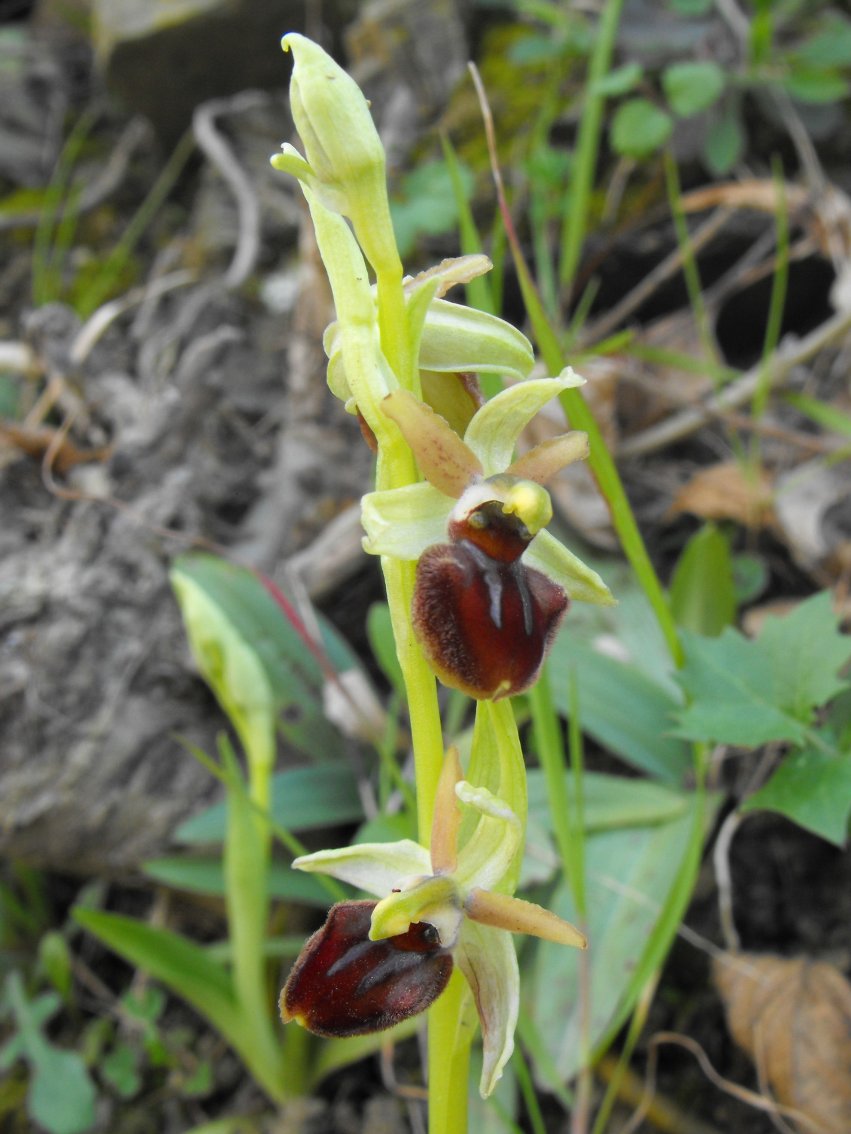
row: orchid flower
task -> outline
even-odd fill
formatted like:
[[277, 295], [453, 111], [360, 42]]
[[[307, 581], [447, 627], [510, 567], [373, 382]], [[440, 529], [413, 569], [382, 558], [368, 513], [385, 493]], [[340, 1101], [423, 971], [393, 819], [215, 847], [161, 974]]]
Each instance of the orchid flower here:
[[[306, 944], [280, 996], [284, 1022], [294, 1019], [322, 1035], [351, 1035], [391, 1025], [428, 1007], [446, 986], [454, 958], [465, 977], [474, 998], [482, 1032], [484, 1055], [480, 1086], [482, 1098], [491, 1094], [512, 1052], [519, 1005], [519, 971], [511, 933], [524, 933], [583, 949], [587, 944], [581, 932], [546, 909], [498, 891], [520, 848], [523, 824], [509, 806], [486, 789], [463, 780], [456, 750], [448, 750], [438, 789], [430, 851], [410, 840], [321, 851], [295, 859], [294, 868], [329, 874], [380, 898], [379, 902], [345, 902], [333, 907], [329, 920]], [[459, 849], [460, 805], [479, 817], [469, 839]]]
[[476, 411], [461, 438], [440, 415], [402, 389], [387, 395], [381, 404], [384, 414], [395, 421], [412, 450], [426, 481], [366, 495], [361, 504], [368, 552], [418, 562], [412, 615], [414, 628], [430, 664], [443, 681], [477, 698], [493, 699], [520, 693], [535, 680], [570, 598], [604, 605], [615, 601], [599, 576], [544, 529], [552, 516], [552, 505], [543, 483], [568, 464], [587, 455], [587, 435], [574, 431], [545, 441], [515, 460], [512, 455], [520, 432], [550, 398], [584, 381], [568, 367], [558, 378], [528, 380], [504, 390]]

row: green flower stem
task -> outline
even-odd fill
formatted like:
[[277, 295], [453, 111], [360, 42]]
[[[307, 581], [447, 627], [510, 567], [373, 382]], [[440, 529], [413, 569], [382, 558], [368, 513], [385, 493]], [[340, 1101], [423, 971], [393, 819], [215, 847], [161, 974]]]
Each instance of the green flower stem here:
[[[381, 561], [397, 653], [406, 688], [414, 758], [419, 842], [429, 847], [437, 788], [444, 758], [443, 735], [435, 678], [414, 635], [411, 614], [416, 564], [383, 556]], [[445, 991], [428, 1013], [429, 1134], [466, 1134], [467, 1128], [470, 1036], [460, 1036], [465, 983], [457, 970]], [[400, 273], [380, 272], [377, 279], [378, 311], [382, 351], [402, 387], [419, 396], [419, 378], [406, 308]], [[402, 487], [419, 479], [410, 449], [403, 441], [401, 446], [381, 447], [376, 477], [377, 489]]]
[[466, 1134], [468, 1127], [468, 1102], [469, 1062], [472, 1028], [465, 1035], [463, 1026], [466, 986], [462, 975], [456, 969], [446, 990], [428, 1012], [429, 1134]]
[[398, 272], [383, 271], [377, 275], [377, 290], [380, 338], [383, 353], [403, 388], [420, 397], [419, 375], [408, 331], [408, 320], [402, 284], [402, 268], [400, 262]]
[[436, 792], [443, 761], [443, 745], [442, 728], [435, 679], [415, 638], [411, 621], [411, 606], [416, 564], [387, 557], [381, 561], [397, 654], [406, 687], [415, 764], [415, 775], [419, 840], [425, 847], [429, 847]]

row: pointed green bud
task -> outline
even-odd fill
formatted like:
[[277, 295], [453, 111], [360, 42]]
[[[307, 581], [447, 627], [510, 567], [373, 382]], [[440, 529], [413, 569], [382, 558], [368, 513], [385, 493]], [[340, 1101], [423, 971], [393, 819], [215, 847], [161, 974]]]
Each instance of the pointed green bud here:
[[326, 207], [350, 218], [359, 243], [376, 272], [401, 270], [390, 215], [386, 184], [385, 153], [364, 96], [355, 81], [319, 46], [300, 34], [290, 33], [282, 38], [282, 49], [292, 51], [295, 63], [290, 86], [290, 99], [293, 118], [304, 147], [311, 176], [299, 165], [292, 147], [285, 147], [281, 158], [273, 159], [273, 165], [296, 174], [318, 195]]

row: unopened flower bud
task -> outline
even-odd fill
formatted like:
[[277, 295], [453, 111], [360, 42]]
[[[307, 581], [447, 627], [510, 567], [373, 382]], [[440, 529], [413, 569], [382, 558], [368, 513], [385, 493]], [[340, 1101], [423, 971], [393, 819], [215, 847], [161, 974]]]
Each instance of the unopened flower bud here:
[[[311, 175], [310, 186], [326, 207], [349, 217], [362, 250], [376, 271], [401, 271], [390, 215], [386, 184], [385, 153], [366, 100], [357, 84], [322, 48], [300, 34], [290, 33], [282, 38], [283, 50], [292, 50], [295, 63], [290, 86], [291, 109], [295, 125], [302, 141]], [[305, 172], [298, 169], [288, 146], [283, 154], [273, 159], [273, 165], [305, 178]]]

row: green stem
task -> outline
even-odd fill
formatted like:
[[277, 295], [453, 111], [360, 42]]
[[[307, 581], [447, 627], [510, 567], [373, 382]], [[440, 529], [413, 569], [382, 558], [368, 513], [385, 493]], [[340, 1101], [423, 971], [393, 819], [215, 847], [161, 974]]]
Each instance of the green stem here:
[[589, 203], [600, 145], [600, 137], [605, 96], [597, 93], [600, 82], [610, 68], [619, 23], [624, 0], [609, 0], [603, 11], [589, 68], [586, 99], [579, 130], [575, 166], [571, 181], [568, 207], [566, 211], [561, 235], [560, 280], [563, 286], [572, 284], [580, 256], [586, 229]]
[[428, 1021], [429, 1109], [429, 1134], [466, 1134], [468, 1127], [468, 1099], [470, 1036], [462, 1035], [463, 1002], [466, 992], [465, 981], [457, 969], [453, 974], [448, 987], [429, 1011]]

